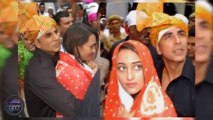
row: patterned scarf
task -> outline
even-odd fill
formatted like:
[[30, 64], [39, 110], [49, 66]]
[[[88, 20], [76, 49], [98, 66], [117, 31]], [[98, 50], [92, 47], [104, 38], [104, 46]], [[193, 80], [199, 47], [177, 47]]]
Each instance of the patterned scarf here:
[[86, 94], [88, 88], [92, 79], [92, 76], [90, 72], [83, 67], [75, 60], [74, 56], [69, 55], [68, 53], [62, 52], [59, 55], [60, 58], [56, 66], [56, 74], [58, 82], [67, 90], [73, 95], [74, 95], [76, 99], [81, 100], [83, 100]]
[[[119, 108], [123, 103], [125, 107], [127, 110], [129, 106], [129, 113], [135, 112], [133, 113], [135, 114], [131, 117], [174, 117], [176, 116], [176, 112], [172, 102], [168, 96], [165, 92], [161, 87], [156, 71], [154, 67], [152, 58], [150, 53], [147, 47], [139, 42], [133, 40], [129, 40], [125, 42], [117, 46], [114, 52], [112, 59], [113, 63], [112, 65], [112, 69], [110, 73], [108, 92], [105, 103], [104, 117], [107, 119], [114, 117], [118, 117], [119, 112]], [[122, 91], [122, 87], [119, 84], [116, 73], [117, 63], [116, 65], [118, 52], [122, 44], [124, 44], [124, 43], [128, 43], [134, 46], [134, 47], [138, 53], [141, 62], [143, 67], [144, 75], [144, 86], [136, 97], [135, 100], [131, 100], [130, 95], [123, 90]], [[128, 107], [128, 103], [130, 104]]]

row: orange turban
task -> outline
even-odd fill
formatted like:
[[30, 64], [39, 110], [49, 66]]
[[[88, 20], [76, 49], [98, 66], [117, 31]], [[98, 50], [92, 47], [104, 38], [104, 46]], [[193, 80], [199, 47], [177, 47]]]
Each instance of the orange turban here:
[[150, 17], [145, 18], [147, 19], [142, 19], [139, 17], [137, 17], [137, 29], [138, 31], [142, 31], [143, 29], [147, 27], [151, 27], [152, 19], [150, 16], [151, 16], [153, 12], [163, 12], [163, 0], [159, 0], [158, 2], [148, 2], [150, 1], [138, 3], [136, 10], [141, 11], [147, 14]]
[[19, 30], [22, 34], [24, 32], [23, 29], [26, 22], [26, 21], [30, 20], [33, 16], [33, 15], [37, 15], [37, 4], [34, 2], [18, 2], [18, 20]]
[[56, 27], [56, 22], [51, 18], [47, 16], [42, 16], [34, 15], [32, 19], [26, 22], [25, 27], [24, 26], [23, 31], [25, 31], [25, 33], [28, 39], [33, 41], [40, 38], [42, 35], [50, 29], [54, 27]]
[[145, 2], [138, 3], [136, 10], [145, 12], [148, 16], [151, 16], [153, 12], [163, 12], [163, 0], [159, 0], [159, 2], [147, 2], [149, 1]]
[[195, 10], [196, 18], [200, 18], [204, 19], [208, 22], [210, 27], [212, 28], [212, 16], [213, 18], [212, 10], [212, 6], [210, 5], [211, 4], [205, 1], [198, 1], [197, 3], [196, 1]]
[[168, 14], [157, 12], [156, 12], [152, 14], [152, 18], [153, 22], [151, 26], [150, 38], [151, 40], [152, 45], [155, 47], [157, 46], [158, 36], [160, 31], [161, 32], [163, 30], [173, 27], [177, 27], [183, 30], [186, 34], [187, 36], [188, 34], [188, 28], [187, 24], [182, 21], [182, 20], [176, 17], [167, 15]]
[[0, 0], [0, 8], [4, 8], [8, 7], [11, 3], [12, 2], [16, 1], [14, 0]]
[[18, 5], [16, 1], [12, 1], [14, 2], [9, 2], [7, 5], [5, 2], [6, 7], [1, 8], [0, 15], [0, 22], [1, 28], [2, 26], [6, 34], [11, 35], [16, 29], [17, 24], [18, 20], [18, 14], [17, 9], [18, 11]]

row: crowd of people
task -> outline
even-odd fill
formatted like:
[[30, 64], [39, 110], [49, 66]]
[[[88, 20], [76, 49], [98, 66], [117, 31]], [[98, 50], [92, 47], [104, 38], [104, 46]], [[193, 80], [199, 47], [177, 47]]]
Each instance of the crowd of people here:
[[[137, 117], [142, 118], [174, 118], [178, 117], [183, 118], [203, 120], [209, 120], [213, 119], [213, 94], [212, 59], [212, 43], [213, 37], [212, 32], [212, 18], [213, 14], [211, 4], [205, 1], [197, 1], [189, 5], [194, 9], [188, 16], [177, 12], [174, 14], [165, 11], [166, 4], [160, 0], [156, 3], [136, 3], [130, 4], [128, 12], [126, 16], [121, 16], [117, 14], [111, 14], [106, 17], [106, 7], [107, 3], [97, 2], [91, 0], [87, 0], [77, 3], [72, 1], [61, 8], [54, 12], [55, 8], [50, 7], [46, 11], [45, 2], [18, 2], [11, 0], [8, 2], [2, 2], [3, 8], [0, 15], [0, 74], [2, 119], [31, 118], [41, 118], [45, 117], [58, 118], [76, 118], [97, 119], [101, 118], [108, 119]], [[5, 108], [5, 102], [12, 96], [19, 96], [23, 101], [24, 107], [18, 115], [11, 115]], [[11, 13], [11, 17], [6, 18], [8, 12]], [[185, 2], [177, 4], [187, 5]]]

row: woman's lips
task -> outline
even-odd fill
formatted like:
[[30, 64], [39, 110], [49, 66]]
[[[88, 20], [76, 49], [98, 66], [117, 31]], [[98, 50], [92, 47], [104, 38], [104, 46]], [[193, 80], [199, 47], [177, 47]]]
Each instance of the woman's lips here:
[[126, 83], [126, 84], [129, 88], [133, 88], [138, 84], [136, 83]]
[[94, 54], [90, 54], [90, 59], [93, 60], [94, 58]]

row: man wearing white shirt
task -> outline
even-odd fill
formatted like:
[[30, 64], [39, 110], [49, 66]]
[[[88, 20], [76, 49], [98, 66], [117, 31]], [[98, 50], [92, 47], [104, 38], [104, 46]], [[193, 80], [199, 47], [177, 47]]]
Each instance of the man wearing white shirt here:
[[45, 11], [45, 5], [42, 1], [39, 5], [39, 15], [48, 16], [50, 15], [46, 12]]

